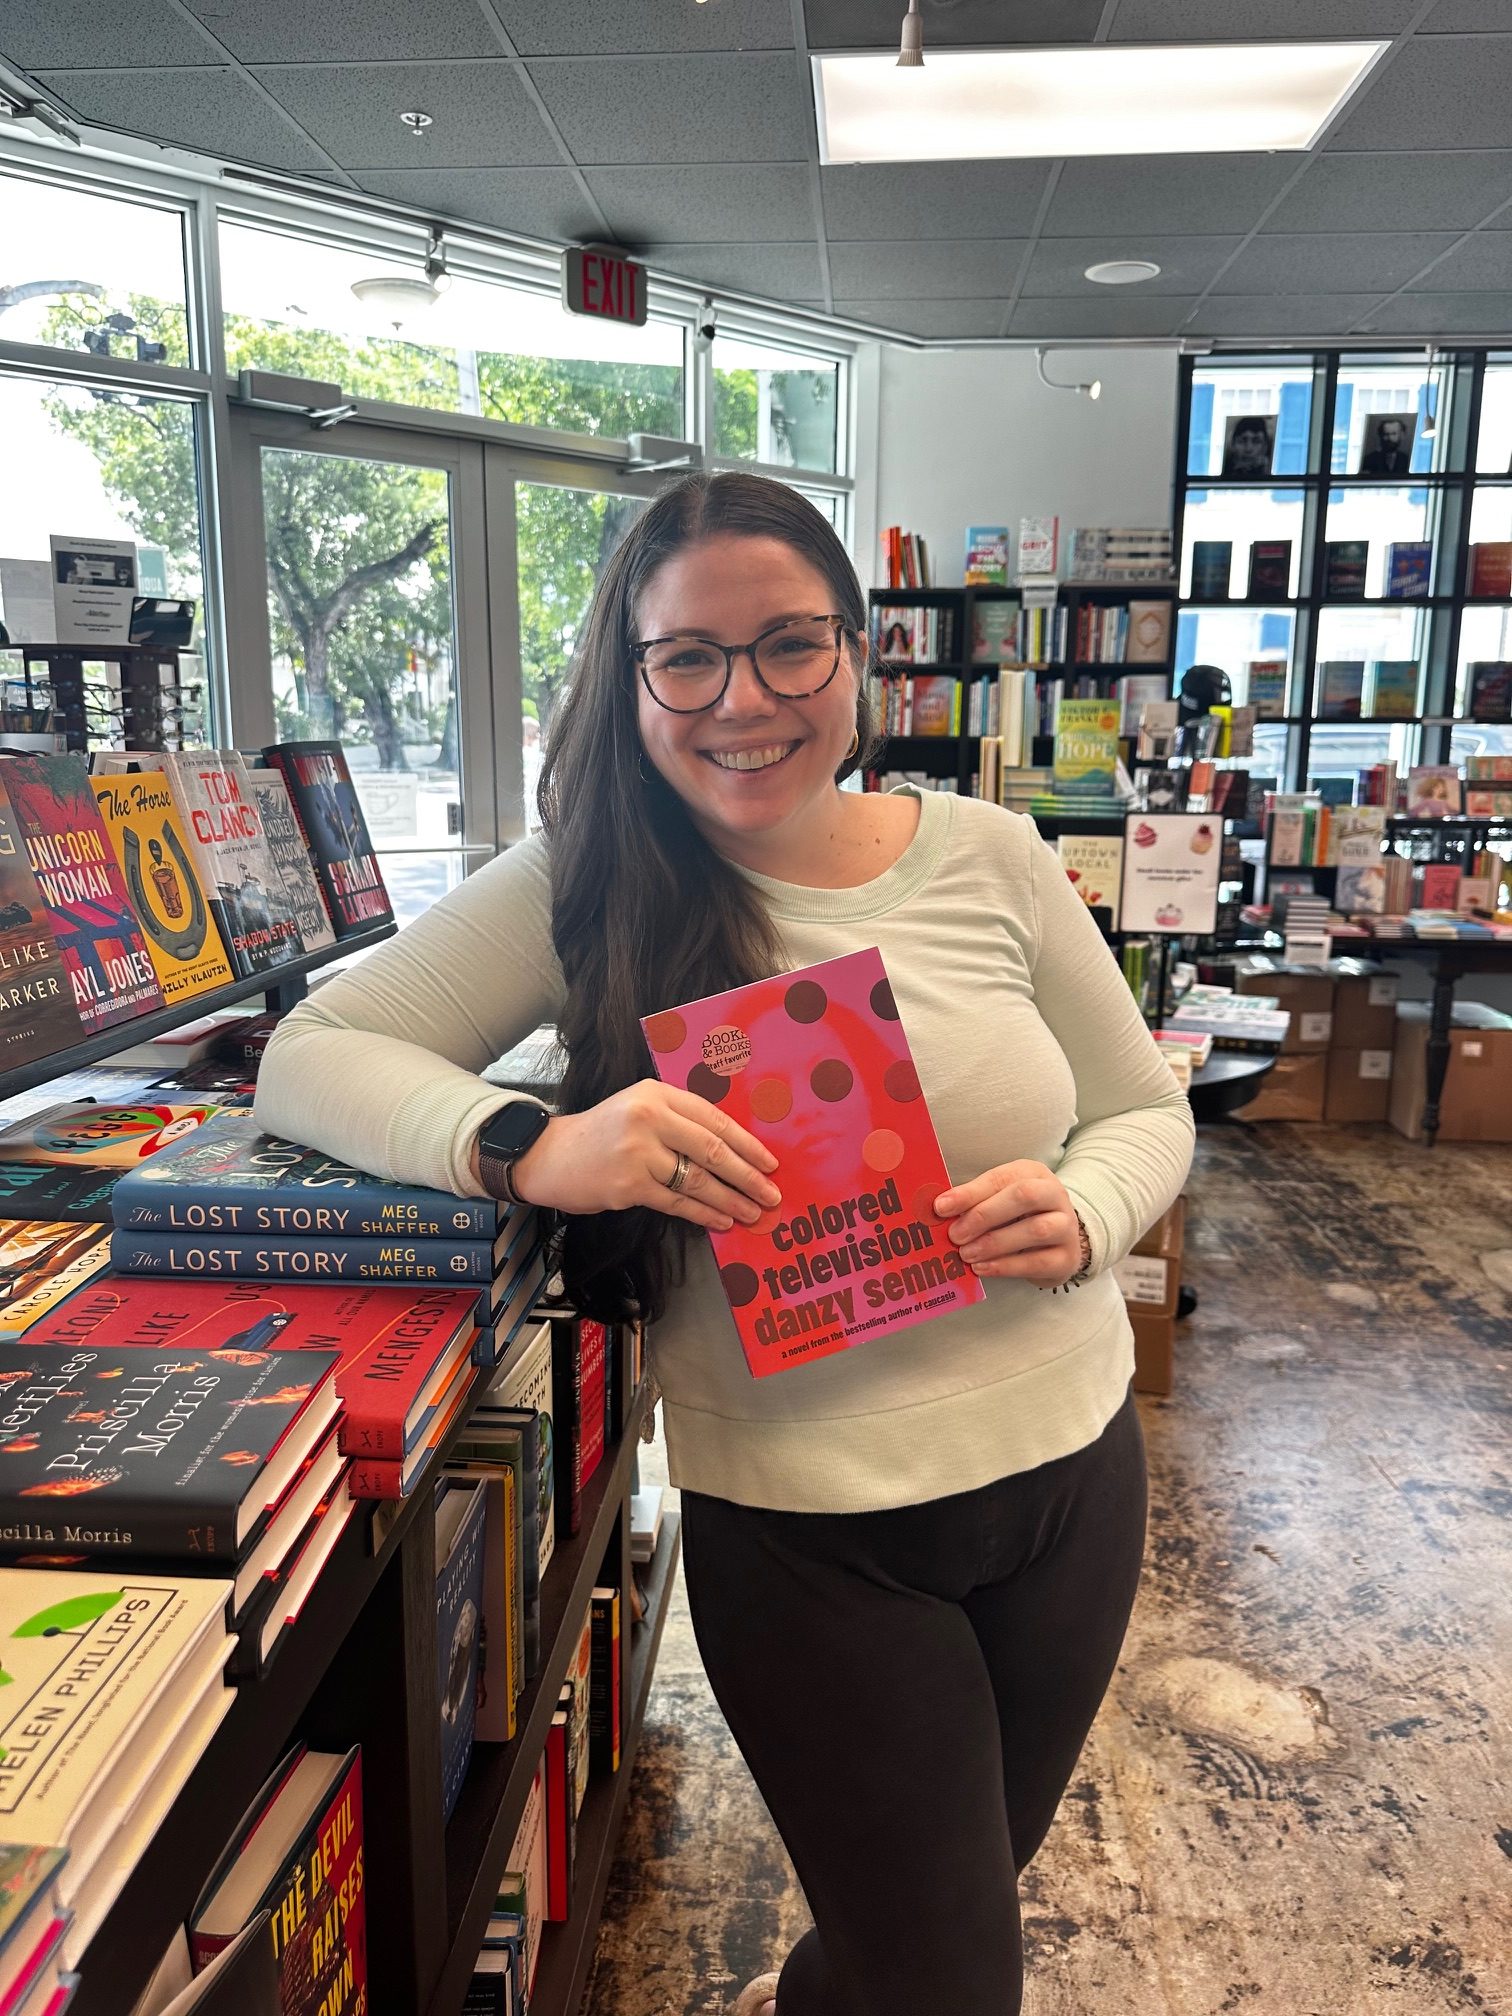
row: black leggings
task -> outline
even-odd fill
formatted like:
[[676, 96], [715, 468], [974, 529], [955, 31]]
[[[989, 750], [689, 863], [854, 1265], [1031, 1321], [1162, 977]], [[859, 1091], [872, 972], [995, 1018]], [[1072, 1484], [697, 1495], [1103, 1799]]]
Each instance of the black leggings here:
[[1098, 1440], [1071, 1455], [973, 1491], [893, 1510], [844, 1515], [772, 1512], [685, 1490], [682, 1497], [687, 1588], [698, 1647], [716, 1698], [786, 1845], [816, 1923], [787, 1958], [778, 1989], [778, 2016], [1017, 2016], [1023, 1989], [1017, 1875], [1042, 1843], [1116, 1665], [1140, 1574], [1146, 1511], [1145, 1449], [1132, 1391]]

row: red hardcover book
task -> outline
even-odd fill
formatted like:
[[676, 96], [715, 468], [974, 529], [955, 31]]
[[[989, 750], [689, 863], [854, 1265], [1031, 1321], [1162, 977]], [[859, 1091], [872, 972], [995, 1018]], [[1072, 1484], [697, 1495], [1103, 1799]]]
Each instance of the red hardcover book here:
[[284, 2016], [355, 2016], [368, 2006], [366, 1950], [361, 1757], [356, 1746], [344, 1756], [306, 1751], [300, 1746], [283, 1759], [257, 1794], [197, 1901], [189, 1923], [190, 1954], [197, 1974], [264, 1908], [270, 1913], [268, 1933], [278, 1965], [280, 2004]]
[[545, 1752], [546, 1860], [547, 1885], [544, 1918], [549, 1922], [563, 1922], [570, 1914], [574, 1820], [569, 1744], [570, 1689], [564, 1689], [568, 1706], [559, 1702], [548, 1730]]
[[473, 1398], [474, 1368], [471, 1345], [473, 1332], [467, 1332], [467, 1346], [458, 1359], [447, 1384], [428, 1409], [420, 1431], [404, 1456], [392, 1458], [359, 1458], [349, 1471], [349, 1491], [357, 1499], [399, 1499], [407, 1496], [412, 1481], [440, 1450], [457, 1419]]
[[[5, 793], [0, 789], [0, 1069], [51, 1054], [79, 1041], [83, 1031], [74, 999], [73, 988], [26, 854], [24, 839]], [[0, 765], [0, 786], [5, 774]]]
[[604, 1325], [566, 1311], [551, 1314], [553, 1415], [556, 1473], [556, 1509], [558, 1537], [564, 1539], [580, 1530], [583, 1491], [602, 1459], [605, 1443], [605, 1390], [607, 1339]]
[[782, 1202], [754, 1223], [709, 1235], [750, 1370], [758, 1378], [983, 1300], [984, 1284], [960, 1258], [932, 1204], [951, 1184], [880, 953], [872, 947], [643, 1019], [656, 1074], [717, 1104], [773, 1150]]
[[81, 755], [7, 754], [0, 773], [72, 991], [72, 1000], [85, 1035], [163, 1006], [163, 999], [152, 958], [131, 904], [109, 835], [96, 802], [85, 758]]
[[150, 1346], [248, 1352], [313, 1347], [340, 1354], [334, 1382], [343, 1404], [339, 1447], [348, 1456], [404, 1458], [429, 1426], [439, 1396], [453, 1385], [459, 1365], [470, 1364], [476, 1295], [464, 1290], [426, 1290], [386, 1285], [344, 1288], [161, 1276], [112, 1277], [79, 1290], [27, 1332], [28, 1345]]
[[265, 760], [283, 775], [320, 882], [338, 938], [390, 921], [394, 915], [343, 750], [337, 741], [277, 743], [264, 750]]

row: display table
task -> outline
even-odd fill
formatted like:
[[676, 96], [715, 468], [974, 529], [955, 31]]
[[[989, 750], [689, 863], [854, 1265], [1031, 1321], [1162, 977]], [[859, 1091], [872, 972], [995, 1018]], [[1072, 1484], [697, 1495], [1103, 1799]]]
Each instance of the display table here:
[[1194, 1073], [1189, 1089], [1189, 1099], [1197, 1121], [1220, 1121], [1248, 1103], [1258, 1092], [1261, 1081], [1274, 1067], [1276, 1056], [1215, 1051], [1201, 1069]]

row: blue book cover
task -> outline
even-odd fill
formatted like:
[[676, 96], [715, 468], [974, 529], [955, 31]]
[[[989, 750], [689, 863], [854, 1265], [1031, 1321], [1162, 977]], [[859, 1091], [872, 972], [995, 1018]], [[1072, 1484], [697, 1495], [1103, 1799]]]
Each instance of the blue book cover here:
[[466, 1775], [474, 1736], [482, 1606], [486, 1492], [480, 1482], [448, 1480], [439, 1492], [436, 1510], [436, 1645], [438, 1698], [440, 1706], [443, 1815], [449, 1820]]
[[224, 1278], [330, 1283], [371, 1282], [420, 1283], [462, 1287], [475, 1282], [491, 1282], [495, 1269], [490, 1240], [459, 1241], [332, 1237], [307, 1239], [230, 1232], [146, 1231], [118, 1226], [111, 1236], [111, 1264], [120, 1272], [135, 1274], [159, 1273]]
[[1196, 601], [1219, 600], [1229, 598], [1232, 557], [1232, 542], [1221, 540], [1195, 540], [1192, 549], [1191, 600]]
[[399, 1184], [361, 1172], [324, 1153], [262, 1133], [249, 1112], [221, 1112], [178, 1141], [167, 1144], [117, 1182], [111, 1200], [116, 1225], [139, 1230], [257, 1233], [329, 1238], [493, 1240], [506, 1220], [505, 1206], [490, 1198], [461, 1198], [423, 1186]]
[[1414, 598], [1427, 596], [1430, 591], [1431, 541], [1391, 542], [1387, 550], [1387, 575], [1385, 593], [1388, 598]]

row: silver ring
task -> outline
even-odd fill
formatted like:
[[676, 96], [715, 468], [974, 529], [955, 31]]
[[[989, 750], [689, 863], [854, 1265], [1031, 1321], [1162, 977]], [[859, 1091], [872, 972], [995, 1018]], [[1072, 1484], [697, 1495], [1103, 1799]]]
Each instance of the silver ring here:
[[690, 1161], [686, 1153], [679, 1151], [676, 1156], [676, 1163], [673, 1173], [666, 1181], [665, 1187], [674, 1192], [681, 1191], [689, 1173]]

